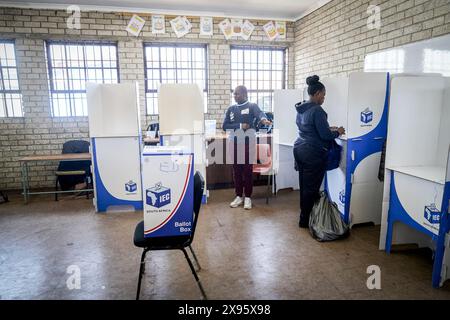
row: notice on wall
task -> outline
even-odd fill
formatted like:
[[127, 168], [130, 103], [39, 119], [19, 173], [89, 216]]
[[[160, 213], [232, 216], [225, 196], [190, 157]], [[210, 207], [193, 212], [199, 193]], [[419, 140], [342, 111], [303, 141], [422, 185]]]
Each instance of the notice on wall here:
[[278, 36], [278, 32], [277, 32], [275, 24], [274, 25], [273, 21], [271, 21], [267, 23], [263, 26], [263, 28], [267, 36], [271, 41], [277, 38]]
[[137, 37], [141, 31], [146, 21], [137, 15], [133, 15], [128, 24], [126, 28], [126, 31]]
[[233, 30], [232, 25], [229, 19], [225, 19], [219, 23], [219, 27], [222, 32], [227, 40], [231, 38], [233, 35]]
[[192, 27], [191, 23], [190, 23], [186, 17], [177, 16], [176, 18], [171, 20], [170, 22], [172, 29], [178, 38], [182, 37], [188, 33], [189, 33]]
[[152, 15], [152, 33], [155, 34], [165, 34], [165, 19], [164, 15]]
[[276, 21], [275, 24], [278, 35], [278, 38], [285, 39], [286, 39], [286, 22]]
[[233, 32], [233, 36], [241, 36], [243, 20], [241, 19], [231, 19], [232, 30]]
[[213, 34], [213, 18], [211, 17], [201, 17], [200, 20], [200, 35], [208, 36], [212, 36]]
[[248, 40], [253, 32], [255, 28], [255, 27], [249, 20], [245, 20], [242, 26], [241, 36], [244, 40]]

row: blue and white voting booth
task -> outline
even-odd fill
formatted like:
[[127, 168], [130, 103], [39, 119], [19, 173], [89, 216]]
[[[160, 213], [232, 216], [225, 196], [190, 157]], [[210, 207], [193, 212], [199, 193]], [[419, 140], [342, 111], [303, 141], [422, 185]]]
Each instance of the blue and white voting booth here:
[[450, 173], [450, 80], [441, 76], [419, 75], [397, 75], [392, 78], [390, 105], [388, 138], [386, 156], [386, 166], [383, 207], [383, 218], [380, 239], [380, 249], [384, 248], [389, 253], [393, 244], [415, 243], [422, 247], [429, 247], [434, 251], [433, 286], [437, 287], [450, 277], [449, 227]]
[[136, 210], [142, 210], [141, 175], [140, 159], [141, 151], [141, 135], [137, 83], [117, 84], [105, 84], [87, 83], [87, 95], [89, 126], [89, 133], [91, 141], [91, 150], [93, 162], [94, 204], [97, 212], [105, 212], [111, 207], [118, 206], [122, 208], [131, 206]]
[[[195, 157], [194, 170], [199, 171], [206, 180], [206, 166], [207, 168], [205, 129], [203, 93], [197, 84], [162, 84], [159, 88], [158, 95], [160, 142], [161, 146], [181, 146], [194, 153]], [[205, 189], [202, 203], [206, 203], [208, 192], [206, 187]]]
[[346, 130], [346, 135], [335, 140], [342, 148], [342, 155], [339, 168], [326, 172], [325, 188], [331, 200], [336, 203], [345, 221], [351, 225], [363, 223], [372, 222], [377, 225], [381, 223], [381, 216], [383, 193], [383, 182], [379, 181], [378, 176], [383, 145], [386, 141], [389, 94], [389, 73], [352, 73], [347, 77], [322, 79], [327, 91], [325, 101], [322, 107], [327, 113], [330, 126], [343, 126]]
[[155, 146], [146, 146], [143, 151], [142, 156], [142, 187], [144, 207], [144, 237], [150, 237], [173, 236], [190, 236], [193, 225], [193, 190], [194, 180], [193, 176], [194, 164], [194, 154], [179, 147]]

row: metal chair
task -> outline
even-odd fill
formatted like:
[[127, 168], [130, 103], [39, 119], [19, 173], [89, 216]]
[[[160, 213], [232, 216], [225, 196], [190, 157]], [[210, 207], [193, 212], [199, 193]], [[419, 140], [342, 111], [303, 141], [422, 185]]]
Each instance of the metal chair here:
[[253, 172], [262, 175], [268, 175], [268, 180], [266, 198], [266, 204], [270, 203], [269, 202], [269, 198], [272, 194], [271, 185], [271, 180], [274, 185], [276, 190], [276, 175], [273, 169], [272, 164], [272, 159], [271, 148], [270, 144], [257, 144], [256, 153], [257, 151], [257, 163], [253, 165]]
[[198, 267], [198, 271], [202, 269], [194, 252], [191, 246], [195, 234], [205, 183], [204, 179], [200, 173], [196, 172], [194, 179], [194, 220], [191, 235], [187, 236], [174, 236], [166, 237], [144, 238], [144, 221], [142, 221], [136, 226], [134, 236], [134, 244], [136, 247], [143, 248], [143, 252], [141, 258], [138, 282], [136, 297], [136, 300], [139, 300], [142, 277], [145, 272], [145, 257], [148, 251], [161, 250], [180, 250], [183, 252], [200, 290], [202, 295], [203, 299], [207, 299], [206, 295], [192, 262], [187, 253], [186, 248], [189, 248]]

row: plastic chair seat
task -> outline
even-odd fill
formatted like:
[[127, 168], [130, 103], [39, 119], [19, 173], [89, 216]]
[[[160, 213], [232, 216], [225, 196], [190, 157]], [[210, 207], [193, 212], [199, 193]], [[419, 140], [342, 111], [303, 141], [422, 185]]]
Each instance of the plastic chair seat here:
[[134, 246], [142, 248], [148, 248], [152, 250], [156, 250], [160, 249], [161, 250], [178, 249], [186, 246], [190, 239], [190, 236], [182, 236], [164, 237], [160, 237], [144, 238], [144, 221], [137, 224], [134, 234]]

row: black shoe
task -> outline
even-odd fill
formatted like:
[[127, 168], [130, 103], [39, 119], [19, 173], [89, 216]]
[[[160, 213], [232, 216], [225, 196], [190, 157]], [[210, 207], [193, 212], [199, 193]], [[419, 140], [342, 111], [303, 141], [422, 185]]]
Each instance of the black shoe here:
[[309, 224], [307, 223], [299, 222], [299, 228], [309, 228]]

